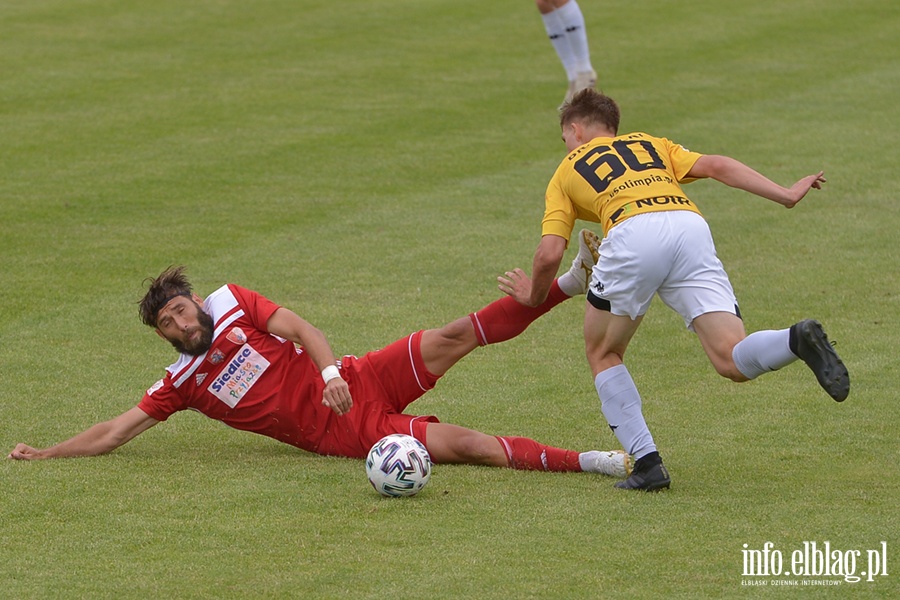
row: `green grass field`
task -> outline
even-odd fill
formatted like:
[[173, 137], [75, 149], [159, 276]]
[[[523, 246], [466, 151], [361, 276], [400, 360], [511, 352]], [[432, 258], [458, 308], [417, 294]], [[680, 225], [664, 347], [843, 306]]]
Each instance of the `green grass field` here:
[[[731, 154], [785, 184], [823, 168], [830, 182], [791, 211], [709, 181], [687, 188], [708, 218], [750, 330], [785, 327], [804, 317], [820, 318], [851, 370], [853, 389], [845, 404], [832, 403], [800, 364], [739, 387], [718, 377], [675, 313], [655, 304], [631, 347], [627, 363], [643, 395], [645, 414], [673, 477], [672, 490], [653, 495], [616, 492], [610, 478], [438, 465], [427, 488], [412, 500], [381, 500], [367, 484], [362, 461], [318, 457], [184, 413], [105, 457], [29, 463], [0, 461], [0, 598], [660, 598], [809, 596], [898, 597], [900, 536], [898, 419], [900, 273], [897, 99], [900, 95], [900, 8], [893, 0], [761, 0], [752, 3], [581, 1], [601, 86], [623, 106], [623, 128], [664, 135], [700, 152]], [[0, 365], [0, 446], [47, 446], [133, 407], [175, 354], [136, 318], [143, 280], [171, 264], [186, 264], [201, 295], [228, 281], [251, 287], [298, 312], [327, 333], [337, 353], [363, 354], [416, 329], [440, 325], [498, 298], [495, 277], [510, 267], [529, 267], [540, 233], [544, 186], [564, 154], [555, 115], [567, 82], [532, 1], [175, 0], [0, 1]], [[618, 447], [602, 417], [581, 346], [581, 300], [562, 305], [514, 342], [480, 350], [457, 366], [412, 411], [493, 433], [522, 435], [576, 450]], [[857, 583], [773, 589], [778, 577], [743, 578], [742, 550], [771, 543], [786, 556], [811, 541], [843, 551], [887, 548], [888, 575]]]

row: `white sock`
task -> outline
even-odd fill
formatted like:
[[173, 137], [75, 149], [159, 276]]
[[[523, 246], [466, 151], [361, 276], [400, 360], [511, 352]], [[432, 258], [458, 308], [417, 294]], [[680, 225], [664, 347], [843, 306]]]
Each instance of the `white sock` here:
[[782, 330], [768, 330], [756, 331], [734, 346], [732, 358], [735, 365], [742, 374], [749, 379], [754, 379], [764, 373], [777, 370], [799, 359], [789, 348], [789, 329]]
[[571, 270], [559, 276], [557, 282], [560, 288], [567, 296], [572, 297], [585, 293], [584, 289], [585, 285], [584, 280], [580, 281], [576, 276], [572, 275]]
[[578, 460], [582, 472], [589, 473], [595, 473], [613, 476], [624, 476], [624, 468], [622, 468], [623, 473], [619, 471], [618, 463], [614, 459], [610, 457], [611, 453], [604, 451], [587, 451], [579, 454]]
[[[561, 8], [541, 15], [549, 38], [566, 72], [569, 81], [574, 81], [578, 68], [578, 59], [574, 53], [566, 31], [566, 27], [559, 15]], [[571, 3], [575, 0], [570, 0]]]
[[554, 11], [558, 16], [563, 26], [574, 62], [574, 67], [576, 72], [592, 71], [584, 17], [576, 0], [570, 0], [566, 4]]
[[601, 409], [608, 423], [625, 450], [637, 460], [650, 453], [658, 450], [641, 412], [642, 402], [638, 391], [626, 367], [622, 364], [603, 371], [595, 377], [595, 386], [601, 401]]

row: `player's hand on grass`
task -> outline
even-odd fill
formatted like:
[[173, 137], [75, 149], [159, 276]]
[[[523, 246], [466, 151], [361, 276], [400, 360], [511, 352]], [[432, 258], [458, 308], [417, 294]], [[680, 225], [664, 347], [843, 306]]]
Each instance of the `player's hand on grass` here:
[[330, 407], [337, 415], [343, 415], [350, 411], [353, 403], [347, 382], [340, 377], [336, 377], [327, 383], [323, 392], [323, 398], [322, 402], [326, 407]]
[[16, 460], [33, 460], [41, 458], [40, 451], [25, 444], [19, 443], [6, 458]]
[[518, 302], [526, 306], [530, 306], [532, 287], [532, 282], [530, 277], [520, 268], [505, 272], [505, 277], [501, 276], [497, 278], [499, 290], [510, 296]]
[[824, 177], [824, 172], [820, 171], [819, 173], [805, 177], [794, 184], [790, 189], [789, 198], [781, 202], [786, 208], [793, 208], [799, 201], [803, 199], [810, 189], [821, 189], [823, 184], [827, 181]]

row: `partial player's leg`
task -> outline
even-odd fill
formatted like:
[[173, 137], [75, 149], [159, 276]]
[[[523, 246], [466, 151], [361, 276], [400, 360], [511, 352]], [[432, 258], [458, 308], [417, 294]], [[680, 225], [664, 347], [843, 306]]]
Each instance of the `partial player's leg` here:
[[508, 467], [508, 461], [501, 444], [497, 438], [477, 431], [446, 423], [429, 423], [426, 432], [426, 446], [434, 463], [446, 464], [468, 464], [499, 467]]
[[[599, 298], [590, 294], [586, 310], [584, 331], [587, 357], [593, 373], [595, 386], [601, 402], [601, 409], [611, 429], [627, 452], [636, 458], [633, 474], [624, 481], [616, 483], [616, 487], [652, 491], [669, 487], [670, 479], [642, 413], [642, 399], [623, 361], [624, 354], [630, 341], [640, 324], [642, 316], [634, 320], [629, 317], [611, 314]], [[594, 303], [600, 304], [602, 308], [598, 308]]]
[[669, 211], [630, 217], [611, 229], [601, 244], [601, 259], [594, 268], [587, 299], [584, 332], [586, 352], [604, 417], [625, 450], [636, 458], [634, 472], [626, 481], [616, 483], [616, 487], [651, 491], [669, 487], [670, 481], [642, 412], [642, 399], [623, 360], [626, 351], [657, 291], [670, 272], [673, 258], [677, 253], [678, 244], [673, 239]]
[[738, 343], [746, 338], [743, 322], [737, 315], [728, 312], [718, 311], [704, 314], [694, 319], [692, 325], [705, 352], [718, 374], [736, 382], [748, 381], [748, 377], [736, 365], [733, 358], [733, 352]]
[[677, 223], [683, 239], [691, 243], [681, 243], [670, 275], [658, 291], [660, 298], [678, 313], [697, 334], [706, 353], [719, 374], [737, 382], [751, 380], [766, 372], [777, 370], [799, 359], [803, 360], [815, 374], [821, 386], [837, 401], [842, 401], [849, 393], [849, 373], [831, 346], [820, 323], [810, 320], [802, 321], [787, 329], [758, 331], [746, 336], [732, 286], [721, 262], [717, 257], [713, 240], [707, 224], [700, 216], [687, 212], [676, 212], [670, 219]]
[[743, 324], [739, 318], [728, 313], [717, 312], [702, 315], [693, 320], [693, 326], [707, 354], [719, 373], [735, 381], [747, 381], [802, 359], [813, 372], [822, 388], [839, 403], [848, 397], [850, 384], [848, 371], [830, 343], [820, 323], [811, 319], [799, 322], [787, 329], [758, 331], [744, 337]]
[[546, 32], [567, 74], [569, 85], [564, 101], [570, 101], [576, 92], [587, 87], [596, 87], [597, 75], [591, 64], [584, 18], [579, 6], [575, 0], [536, 0], [536, 4], [543, 20]]
[[513, 468], [523, 470], [538, 470], [560, 472], [592, 472], [625, 478], [629, 469], [628, 455], [620, 451], [602, 451], [579, 452], [546, 446], [528, 438], [507, 436], [497, 437], [455, 425], [440, 423], [427, 423], [426, 446], [434, 462], [441, 464], [466, 464]]
[[544, 303], [536, 307], [524, 306], [509, 296], [499, 299], [480, 310], [438, 329], [423, 331], [421, 351], [426, 367], [431, 373], [440, 376], [467, 354], [479, 346], [503, 342], [518, 336], [533, 322], [559, 304], [573, 296], [585, 293], [591, 270], [598, 257], [599, 238], [588, 230], [582, 230], [579, 235], [579, 251], [568, 271], [555, 280]]

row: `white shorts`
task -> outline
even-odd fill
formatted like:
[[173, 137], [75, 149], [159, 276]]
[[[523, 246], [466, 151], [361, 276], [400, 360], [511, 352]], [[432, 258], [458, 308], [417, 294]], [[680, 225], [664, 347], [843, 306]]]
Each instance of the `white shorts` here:
[[689, 211], [662, 211], [633, 216], [613, 227], [602, 241], [600, 247], [600, 259], [593, 269], [588, 299], [594, 307], [634, 319], [646, 313], [655, 293], [668, 306], [680, 314], [689, 330], [693, 320], [702, 314], [722, 311], [740, 315], [733, 289], [721, 262], [717, 257], [711, 233], [704, 217]]

